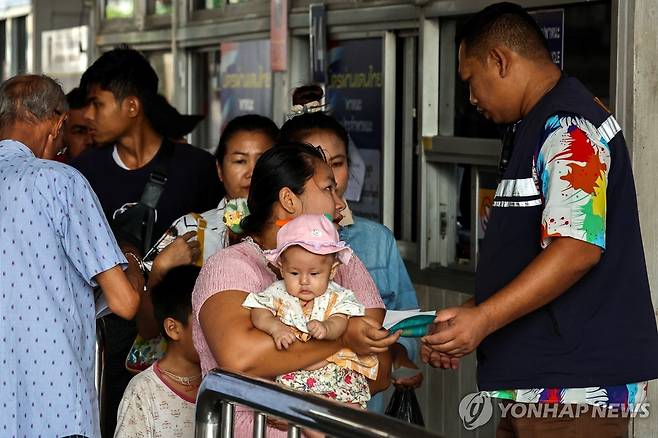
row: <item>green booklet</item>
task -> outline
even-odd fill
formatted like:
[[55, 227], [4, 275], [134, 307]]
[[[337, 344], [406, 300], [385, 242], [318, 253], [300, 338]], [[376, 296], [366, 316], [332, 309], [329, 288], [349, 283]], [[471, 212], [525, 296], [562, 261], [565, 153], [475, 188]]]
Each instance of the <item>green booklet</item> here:
[[426, 335], [428, 327], [435, 319], [435, 311], [422, 311], [418, 309], [397, 311], [393, 310], [387, 310], [385, 318], [383, 323], [383, 327], [393, 333], [402, 329], [402, 337], [421, 337]]

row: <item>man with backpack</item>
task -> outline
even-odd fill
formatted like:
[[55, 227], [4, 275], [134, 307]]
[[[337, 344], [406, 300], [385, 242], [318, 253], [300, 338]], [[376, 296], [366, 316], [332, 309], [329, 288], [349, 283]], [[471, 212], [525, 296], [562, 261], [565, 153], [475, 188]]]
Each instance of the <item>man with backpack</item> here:
[[[175, 219], [190, 212], [203, 212], [217, 206], [222, 194], [214, 157], [209, 153], [185, 143], [175, 142], [188, 132], [181, 132], [182, 120], [171, 120], [171, 114], [176, 114], [157, 93], [159, 78], [146, 59], [137, 51], [122, 46], [104, 54], [82, 75], [81, 86], [86, 92], [89, 103], [84, 115], [95, 127], [94, 142], [107, 145], [84, 154], [72, 163], [89, 181], [98, 198], [118, 240], [128, 242], [143, 251], [151, 246], [168, 228]], [[137, 333], [135, 322], [125, 322], [111, 315], [103, 319], [108, 341], [106, 347], [106, 413], [104, 435], [109, 437], [114, 430], [118, 405], [126, 386], [132, 375], [125, 369], [124, 362]], [[148, 326], [152, 321], [138, 321], [137, 326]]]

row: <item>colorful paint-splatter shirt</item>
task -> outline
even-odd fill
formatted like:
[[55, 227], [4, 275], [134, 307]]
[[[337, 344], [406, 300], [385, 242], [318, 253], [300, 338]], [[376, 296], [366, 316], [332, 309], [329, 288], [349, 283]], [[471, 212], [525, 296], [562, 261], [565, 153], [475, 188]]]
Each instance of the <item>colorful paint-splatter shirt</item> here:
[[534, 178], [540, 189], [543, 200], [542, 229], [541, 228], [542, 247], [547, 247], [552, 238], [561, 236], [570, 237], [593, 244], [605, 249], [606, 186], [611, 159], [607, 142], [603, 139], [594, 125], [584, 118], [570, 115], [555, 115], [547, 120], [542, 141], [534, 163]]
[[490, 397], [509, 400], [522, 403], [548, 403], [571, 404], [585, 404], [601, 406], [627, 407], [632, 411], [639, 409], [641, 404], [646, 402], [648, 382], [642, 382], [625, 385], [606, 387], [570, 388], [544, 388], [492, 391], [487, 392]]
[[[546, 248], [554, 237], [569, 237], [587, 242], [605, 249], [606, 239], [606, 189], [611, 160], [608, 144], [593, 124], [581, 117], [569, 114], [558, 114], [547, 119], [539, 149], [536, 154], [533, 169], [533, 178], [541, 193], [543, 206], [541, 232], [541, 246]], [[646, 398], [648, 382], [642, 382], [616, 386], [577, 388], [541, 388], [489, 391], [491, 397], [527, 403], [571, 403], [575, 404], [639, 406]]]

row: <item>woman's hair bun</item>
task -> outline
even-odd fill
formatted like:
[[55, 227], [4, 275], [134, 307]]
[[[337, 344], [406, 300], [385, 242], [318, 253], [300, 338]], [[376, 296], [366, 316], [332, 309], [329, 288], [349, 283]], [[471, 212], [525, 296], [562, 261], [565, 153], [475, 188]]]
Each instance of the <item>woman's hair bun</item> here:
[[318, 85], [312, 84], [314, 85], [305, 85], [297, 88], [293, 91], [292, 100], [292, 105], [304, 105], [316, 101], [320, 102], [324, 96], [323, 89]]

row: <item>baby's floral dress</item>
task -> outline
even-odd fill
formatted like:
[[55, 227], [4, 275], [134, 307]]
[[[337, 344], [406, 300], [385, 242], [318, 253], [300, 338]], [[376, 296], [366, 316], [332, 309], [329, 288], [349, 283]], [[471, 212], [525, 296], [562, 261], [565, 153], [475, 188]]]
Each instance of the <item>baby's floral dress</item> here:
[[[368, 379], [376, 380], [378, 368], [378, 360], [376, 355], [358, 355], [345, 347], [325, 360], [327, 364], [316, 369], [304, 369], [277, 376], [275, 382], [297, 390], [318, 394], [341, 402], [358, 404], [365, 409], [367, 402], [370, 398]], [[327, 291], [322, 295], [314, 299], [313, 308], [309, 314], [305, 313], [298, 298], [288, 294], [283, 281], [277, 281], [262, 292], [249, 294], [243, 303], [243, 307], [268, 309], [284, 323], [296, 329], [296, 337], [304, 343], [311, 338], [305, 325], [311, 320], [323, 321], [335, 314], [350, 316], [363, 316], [365, 312], [364, 306], [360, 303], [352, 291], [341, 286], [334, 282], [329, 283]]]

